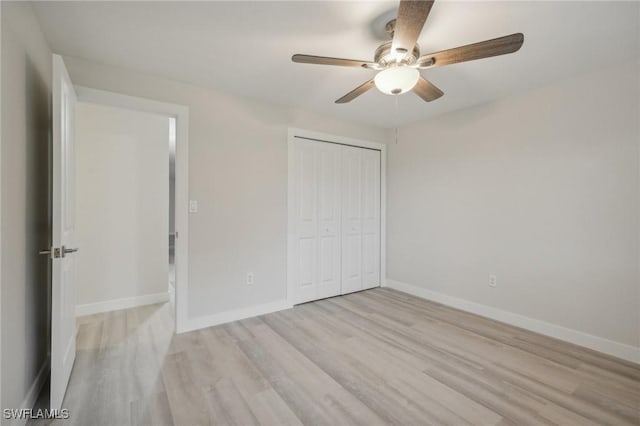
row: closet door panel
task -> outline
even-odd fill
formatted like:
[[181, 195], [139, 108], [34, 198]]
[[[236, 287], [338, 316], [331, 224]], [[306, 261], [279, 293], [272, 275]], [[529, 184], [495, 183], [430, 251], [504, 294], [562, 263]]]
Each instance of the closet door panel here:
[[341, 220], [340, 165], [341, 151], [338, 145], [322, 143], [316, 143], [318, 176], [318, 230], [317, 234], [319, 239], [318, 258], [319, 272], [318, 277], [318, 298], [330, 297], [340, 294], [341, 284], [340, 258], [341, 252]]
[[316, 152], [314, 143], [309, 141], [297, 141], [294, 150], [295, 195], [296, 223], [295, 249], [297, 260], [294, 275], [294, 297], [296, 304], [317, 299], [317, 230], [318, 226], [317, 215], [317, 192], [318, 186]]
[[361, 290], [363, 285], [362, 274], [362, 208], [363, 174], [362, 149], [342, 146], [342, 170], [343, 174], [342, 183], [342, 259], [342, 294]]
[[380, 285], [380, 152], [371, 150], [362, 150], [362, 166], [363, 178], [362, 201], [363, 208], [362, 213], [362, 220], [363, 258], [362, 263], [363, 289], [373, 288]]

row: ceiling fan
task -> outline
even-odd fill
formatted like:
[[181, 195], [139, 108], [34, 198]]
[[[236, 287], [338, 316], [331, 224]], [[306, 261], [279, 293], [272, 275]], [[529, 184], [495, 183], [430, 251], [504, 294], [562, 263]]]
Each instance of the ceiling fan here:
[[388, 22], [385, 28], [393, 40], [381, 44], [374, 53], [374, 62], [299, 54], [292, 56], [293, 62], [336, 66], [357, 67], [378, 71], [374, 77], [337, 100], [336, 103], [347, 103], [376, 86], [384, 94], [398, 95], [411, 90], [427, 102], [440, 98], [444, 93], [420, 74], [419, 70], [469, 61], [516, 52], [523, 44], [524, 36], [521, 32], [489, 40], [437, 52], [421, 56], [419, 48], [416, 43], [434, 2], [433, 0], [401, 0], [397, 18]]

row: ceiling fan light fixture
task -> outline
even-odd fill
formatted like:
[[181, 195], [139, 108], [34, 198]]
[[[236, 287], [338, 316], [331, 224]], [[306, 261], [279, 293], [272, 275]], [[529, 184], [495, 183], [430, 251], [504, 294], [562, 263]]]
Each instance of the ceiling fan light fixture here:
[[390, 95], [396, 95], [404, 93], [412, 89], [418, 81], [420, 74], [417, 69], [404, 66], [397, 67], [397, 66], [380, 71], [374, 78], [375, 85], [381, 92]]

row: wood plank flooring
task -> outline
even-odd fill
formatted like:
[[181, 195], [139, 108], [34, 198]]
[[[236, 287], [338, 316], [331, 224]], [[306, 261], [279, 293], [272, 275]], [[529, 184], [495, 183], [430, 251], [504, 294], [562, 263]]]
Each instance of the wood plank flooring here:
[[77, 340], [78, 352], [64, 406], [70, 410], [71, 419], [47, 424], [98, 425], [373, 425], [474, 424], [640, 425], [640, 366], [388, 289], [376, 289], [297, 306], [293, 309], [175, 336], [168, 305], [156, 305], [81, 318]]

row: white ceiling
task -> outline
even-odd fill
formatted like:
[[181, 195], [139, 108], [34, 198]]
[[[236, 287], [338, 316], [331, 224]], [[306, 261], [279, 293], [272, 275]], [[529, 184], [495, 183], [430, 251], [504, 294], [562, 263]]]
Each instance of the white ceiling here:
[[337, 105], [333, 101], [374, 75], [370, 70], [291, 63], [290, 56], [299, 53], [370, 60], [380, 41], [381, 16], [397, 7], [397, 2], [377, 1], [327, 1], [323, 2], [295, 1], [216, 2], [42, 2], [34, 6], [54, 52], [145, 72], [245, 96], [383, 127], [393, 127], [484, 102], [579, 73], [640, 57], [640, 2], [464, 2], [436, 1], [419, 41], [422, 52], [427, 53], [518, 32], [526, 34], [523, 48], [514, 54], [423, 71], [423, 75], [443, 90], [445, 96], [427, 104], [411, 93], [396, 98], [372, 90], [349, 104]]

